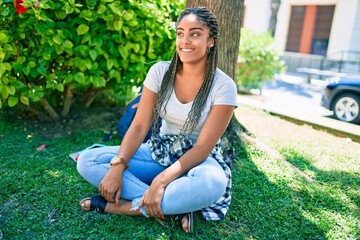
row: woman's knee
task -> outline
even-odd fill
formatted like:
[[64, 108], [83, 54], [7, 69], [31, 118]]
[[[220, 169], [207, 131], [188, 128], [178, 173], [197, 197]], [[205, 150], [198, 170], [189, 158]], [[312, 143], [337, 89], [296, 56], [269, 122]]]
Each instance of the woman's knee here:
[[87, 165], [88, 163], [88, 159], [90, 159], [86, 156], [86, 152], [84, 152], [78, 156], [77, 163], [77, 171], [78, 171], [80, 175], [84, 176], [86, 174], [86, 170], [88, 169]]
[[[211, 158], [209, 158], [204, 163], [200, 165], [198, 169], [193, 168], [195, 169], [194, 170], [199, 172], [193, 174], [197, 175], [200, 179], [201, 185], [201, 191], [211, 193], [214, 197], [214, 198], [218, 199], [225, 193], [227, 184], [227, 179], [224, 171], [220, 165], [215, 159]], [[191, 174], [191, 170], [189, 173]]]

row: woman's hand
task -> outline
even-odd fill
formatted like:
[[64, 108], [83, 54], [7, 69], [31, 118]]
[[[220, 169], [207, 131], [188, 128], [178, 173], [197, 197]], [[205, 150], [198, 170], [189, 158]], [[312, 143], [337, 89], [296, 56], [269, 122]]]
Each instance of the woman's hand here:
[[145, 191], [144, 195], [141, 200], [139, 207], [140, 208], [144, 206], [149, 216], [156, 218], [164, 219], [165, 218], [161, 209], [161, 202], [163, 197], [165, 186], [158, 181], [157, 182], [155, 178], [149, 188]]
[[[108, 172], [103, 179], [100, 184], [99, 187], [100, 194], [109, 202], [113, 202], [115, 201], [115, 206], [118, 206], [119, 201], [121, 192], [122, 190], [122, 174], [124, 170], [124, 166], [121, 164], [118, 165], [110, 167], [109, 171]], [[116, 194], [115, 199], [114, 198], [115, 192]]]

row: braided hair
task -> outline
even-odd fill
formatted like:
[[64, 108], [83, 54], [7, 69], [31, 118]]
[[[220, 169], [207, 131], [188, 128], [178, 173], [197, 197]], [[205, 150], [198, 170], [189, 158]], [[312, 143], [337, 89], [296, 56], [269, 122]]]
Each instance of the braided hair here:
[[[214, 38], [214, 43], [213, 47], [209, 48], [208, 51], [204, 80], [195, 98], [191, 109], [179, 135], [184, 136], [192, 133], [195, 129], [200, 119], [202, 111], [206, 103], [213, 81], [215, 72], [217, 67], [218, 55], [218, 45], [219, 33], [218, 22], [215, 15], [206, 8], [200, 7], [198, 8], [189, 8], [184, 10], [180, 15], [176, 23], [176, 27], [185, 16], [192, 14], [196, 16], [199, 21], [209, 29], [209, 38]], [[168, 70], [165, 74], [163, 79], [159, 93], [158, 93], [154, 109], [153, 124], [153, 132], [157, 132], [159, 127], [158, 120], [161, 112], [166, 112], [166, 106], [169, 100], [174, 87], [175, 80], [177, 71], [182, 64], [182, 63], [177, 52], [175, 51]]]

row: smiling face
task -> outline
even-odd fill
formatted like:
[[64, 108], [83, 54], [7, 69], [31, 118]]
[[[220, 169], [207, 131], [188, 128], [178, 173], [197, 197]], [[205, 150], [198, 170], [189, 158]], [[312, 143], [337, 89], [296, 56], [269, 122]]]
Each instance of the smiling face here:
[[176, 34], [176, 49], [182, 63], [190, 63], [195, 64], [201, 62], [206, 62], [207, 53], [207, 49], [214, 45], [214, 40], [209, 34], [209, 29], [203, 24], [202, 24], [194, 14], [190, 14], [183, 17], [181, 21], [178, 24]]

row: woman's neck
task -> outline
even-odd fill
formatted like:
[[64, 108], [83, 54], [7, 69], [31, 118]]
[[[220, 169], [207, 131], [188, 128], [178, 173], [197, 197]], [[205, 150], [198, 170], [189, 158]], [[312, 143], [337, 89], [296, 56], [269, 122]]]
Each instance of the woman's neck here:
[[199, 64], [182, 64], [182, 66], [179, 70], [179, 74], [183, 76], [191, 76], [196, 79], [199, 78], [204, 78], [206, 69], [206, 63], [203, 63]]

